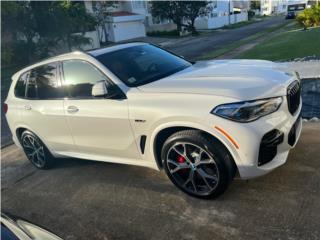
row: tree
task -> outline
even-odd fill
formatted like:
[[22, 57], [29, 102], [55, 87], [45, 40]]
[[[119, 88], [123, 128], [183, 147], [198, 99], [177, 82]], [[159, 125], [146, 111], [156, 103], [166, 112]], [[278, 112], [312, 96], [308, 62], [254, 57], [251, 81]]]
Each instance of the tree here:
[[186, 27], [194, 33], [196, 32], [194, 25], [195, 19], [201, 14], [207, 14], [207, 9], [208, 1], [151, 1], [151, 8], [153, 16], [161, 18], [171, 19], [177, 26], [178, 33], [182, 31], [182, 25]]
[[261, 2], [256, 0], [252, 1], [250, 3], [250, 9], [256, 10], [260, 10], [261, 6]]
[[66, 43], [70, 51], [73, 46], [80, 48], [82, 44], [86, 44], [90, 42], [89, 38], [83, 37], [86, 31], [94, 29], [96, 23], [95, 18], [86, 12], [83, 2], [59, 1], [18, 1], [16, 2], [1, 2], [1, 12], [2, 42], [5, 43], [1, 50], [3, 55], [2, 58], [6, 64], [10, 65], [14, 56], [15, 62], [19, 62], [20, 65], [29, 63], [49, 55], [51, 51], [61, 43]]
[[320, 26], [320, 4], [318, 3], [317, 3], [310, 8], [305, 9], [303, 12], [299, 13], [297, 17], [297, 21], [304, 26], [304, 29], [306, 29], [309, 27], [316, 26]]
[[29, 2], [22, 1], [20, 2], [2, 2], [1, 7], [2, 41], [3, 44], [2, 49], [3, 54], [2, 59], [6, 64], [10, 65], [12, 59], [13, 61], [13, 56], [16, 56], [15, 61], [20, 61], [25, 64], [33, 59], [33, 53], [36, 52], [36, 46], [33, 40], [37, 35], [36, 28], [35, 29], [36, 23]]
[[185, 19], [187, 19], [188, 23], [188, 30], [192, 32], [192, 33], [196, 33], [196, 30], [194, 26], [195, 20], [200, 14], [205, 15], [207, 15], [208, 11], [207, 4], [208, 6], [208, 2], [206, 1], [186, 1], [185, 3], [184, 1], [185, 9]]
[[100, 34], [99, 28], [98, 30], [100, 42], [103, 42], [103, 36], [106, 42], [108, 38], [108, 35], [106, 27], [107, 21], [107, 16], [108, 18], [110, 8], [114, 7], [116, 2], [117, 1], [98, 1], [96, 2], [92, 2], [94, 3], [93, 10], [95, 18], [97, 22], [97, 24], [101, 29], [103, 33], [104, 34]]
[[86, 31], [91, 31], [95, 29], [96, 23], [95, 17], [87, 13], [83, 4], [83, 3], [78, 2], [64, 1], [59, 3], [59, 6], [56, 13], [56, 19], [59, 15], [60, 22], [59, 29], [57, 33], [61, 39], [65, 41], [70, 51], [71, 51], [72, 47], [74, 46], [81, 49], [81, 45], [90, 43], [90, 39], [83, 36]]

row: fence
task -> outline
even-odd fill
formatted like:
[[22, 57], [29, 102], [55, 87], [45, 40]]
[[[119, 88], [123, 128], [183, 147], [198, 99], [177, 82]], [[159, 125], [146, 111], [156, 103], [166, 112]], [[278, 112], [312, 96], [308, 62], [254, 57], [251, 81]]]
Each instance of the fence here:
[[233, 14], [229, 16], [219, 16], [210, 18], [206, 17], [197, 18], [195, 22], [195, 25], [196, 29], [213, 29], [223, 27], [223, 26], [236, 23], [246, 21], [248, 20], [248, 16], [247, 12], [243, 12], [245, 13]]

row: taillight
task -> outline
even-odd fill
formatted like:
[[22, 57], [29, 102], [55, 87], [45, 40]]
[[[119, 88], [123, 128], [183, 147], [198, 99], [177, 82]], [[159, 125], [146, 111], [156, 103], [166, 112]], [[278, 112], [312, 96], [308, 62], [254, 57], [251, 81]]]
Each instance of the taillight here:
[[6, 114], [8, 110], [8, 106], [5, 102], [3, 105], [3, 110], [5, 114]]

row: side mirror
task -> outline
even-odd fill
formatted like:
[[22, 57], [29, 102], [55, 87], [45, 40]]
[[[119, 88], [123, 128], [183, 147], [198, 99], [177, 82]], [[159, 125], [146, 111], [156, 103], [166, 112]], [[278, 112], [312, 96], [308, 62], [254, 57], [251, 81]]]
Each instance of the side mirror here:
[[93, 85], [92, 90], [92, 96], [95, 97], [104, 97], [108, 95], [108, 91], [106, 83], [104, 80], [100, 80], [102, 81], [99, 81]]

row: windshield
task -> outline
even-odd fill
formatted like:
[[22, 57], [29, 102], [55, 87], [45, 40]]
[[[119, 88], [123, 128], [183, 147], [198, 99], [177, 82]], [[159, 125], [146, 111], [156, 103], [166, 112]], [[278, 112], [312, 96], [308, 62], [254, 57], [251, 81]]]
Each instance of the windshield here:
[[189, 67], [191, 63], [166, 51], [149, 44], [134, 46], [115, 51], [110, 52], [96, 56], [96, 58], [128, 86], [135, 87], [143, 85], [147, 83], [155, 81], [168, 76]]

